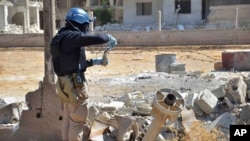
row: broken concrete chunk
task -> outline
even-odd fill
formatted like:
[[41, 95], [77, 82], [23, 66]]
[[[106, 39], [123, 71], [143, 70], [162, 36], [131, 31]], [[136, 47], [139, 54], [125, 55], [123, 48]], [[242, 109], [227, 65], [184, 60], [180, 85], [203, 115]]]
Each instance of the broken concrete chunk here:
[[193, 108], [194, 102], [198, 95], [198, 93], [188, 93], [188, 94], [185, 101], [185, 106], [188, 110]]
[[169, 72], [172, 73], [174, 71], [185, 71], [185, 64], [177, 63], [173, 63], [169, 65]]
[[192, 108], [195, 114], [195, 115], [199, 116], [203, 116], [204, 114], [204, 113], [196, 103], [194, 103]]
[[237, 104], [245, 104], [246, 102], [246, 98], [247, 86], [244, 80], [240, 77], [235, 77], [230, 79], [229, 80], [227, 84], [226, 84], [224, 88], [226, 96], [227, 97], [233, 102]]
[[209, 125], [208, 130], [210, 130], [210, 131], [216, 128], [217, 127], [219, 127], [224, 128], [229, 130], [230, 126], [230, 125], [234, 124], [236, 120], [235, 117], [230, 114], [230, 113], [227, 112], [225, 113], [220, 116]]
[[5, 106], [1, 107], [0, 112], [1, 113], [0, 116], [0, 123], [3, 124], [11, 123], [15, 123], [19, 122], [21, 115], [21, 114], [23, 110], [23, 104], [21, 103], [10, 103], [12, 104], [3, 105]]
[[246, 105], [242, 107], [242, 110], [240, 114], [240, 122], [242, 122], [247, 123], [250, 118], [250, 113], [249, 115], [250, 111], [250, 104], [246, 104]]
[[123, 107], [121, 108], [117, 111], [118, 116], [119, 115], [126, 116], [131, 116], [133, 113], [133, 108], [129, 107]]
[[212, 112], [214, 112], [214, 108], [216, 107], [218, 100], [216, 96], [207, 89], [203, 89], [205, 90], [200, 91], [198, 96], [196, 100], [195, 101], [195, 102], [204, 113], [208, 114]]
[[212, 90], [211, 92], [219, 99], [224, 98], [225, 97], [224, 86], [224, 85], [220, 86], [219, 87]]
[[118, 100], [125, 103], [125, 106], [131, 106], [131, 105], [134, 99], [136, 101], [140, 100], [144, 100], [144, 96], [143, 96], [141, 91], [134, 91], [136, 92], [128, 93], [124, 94], [122, 97], [118, 98]]
[[123, 107], [125, 106], [124, 102], [118, 101], [113, 101], [111, 102], [107, 105], [116, 107], [117, 111], [118, 110]]

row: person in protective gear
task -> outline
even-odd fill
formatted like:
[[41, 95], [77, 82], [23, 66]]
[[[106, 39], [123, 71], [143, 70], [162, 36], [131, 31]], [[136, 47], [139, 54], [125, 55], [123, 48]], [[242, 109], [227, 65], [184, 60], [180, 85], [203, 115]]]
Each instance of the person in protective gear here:
[[66, 24], [58, 32], [53, 38], [50, 44], [50, 52], [52, 57], [52, 61], [55, 73], [58, 77], [56, 84], [56, 88], [58, 97], [62, 100], [63, 104], [63, 114], [62, 137], [62, 141], [77, 141], [88, 140], [89, 135], [90, 131], [90, 126], [87, 122], [88, 110], [87, 106], [88, 102], [88, 89], [87, 82], [85, 76], [85, 72], [87, 68], [96, 65], [100, 65], [107, 66], [107, 58], [100, 58], [86, 59], [85, 49], [84, 46], [87, 46], [107, 43], [108, 47], [106, 48], [110, 49], [114, 48], [117, 44], [116, 39], [112, 35], [108, 34], [89, 34], [88, 31], [89, 25], [93, 20], [89, 18], [88, 13], [82, 9], [78, 8], [71, 8], [68, 12], [65, 18]]

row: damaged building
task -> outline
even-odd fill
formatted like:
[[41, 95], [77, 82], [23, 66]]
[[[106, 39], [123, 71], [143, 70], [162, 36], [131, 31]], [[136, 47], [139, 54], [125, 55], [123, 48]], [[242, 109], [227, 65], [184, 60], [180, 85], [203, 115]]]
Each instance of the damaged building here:
[[[209, 4], [207, 0], [198, 0], [194, 2], [189, 1], [154, 1], [150, 0], [146, 1], [134, 0], [135, 1], [112, 0], [108, 0], [107, 3], [108, 7], [112, 10], [112, 21], [119, 23], [130, 24], [136, 25], [137, 24], [148, 24], [157, 23], [158, 19], [158, 11], [162, 11], [162, 22], [169, 24], [176, 24], [178, 16], [178, 23], [183, 24], [193, 22], [197, 22], [207, 18], [208, 13], [209, 9]], [[0, 10], [2, 11], [0, 16], [1, 20], [0, 29], [4, 28], [8, 24], [14, 24], [23, 26], [28, 29], [31, 25], [35, 25], [43, 30], [43, 5], [42, 1], [36, 0], [1, 0], [0, 5], [1, 5]], [[55, 5], [56, 13], [56, 24], [58, 28], [64, 25], [64, 17], [66, 13], [70, 7], [81, 7], [88, 11], [93, 11], [94, 9], [101, 8], [104, 4], [102, 0], [57, 0]], [[136, 18], [137, 20], [132, 20]]]
[[[219, 2], [206, 0], [197, 0], [193, 1], [189, 0], [177, 0], [173, 1], [165, 0], [156, 1], [150, 0], [145, 1], [137, 0], [126, 1], [120, 0], [55, 0], [56, 28], [62, 27], [65, 23], [64, 19], [67, 11], [72, 7], [80, 7], [89, 12], [94, 11], [93, 16], [98, 17], [93, 26], [102, 26], [109, 23], [120, 24], [120, 26], [113, 26], [105, 28], [104, 30], [113, 30], [124, 31], [125, 28], [142, 28], [139, 26], [147, 26], [145, 30], [157, 30], [160, 25], [162, 30], [169, 30], [174, 28], [179, 25], [185, 26], [185, 29], [192, 28], [207, 28], [216, 26], [219, 27], [235, 27], [235, 18], [236, 14], [235, 7], [227, 4], [231, 2], [237, 4], [233, 0], [225, 2], [223, 1]], [[22, 27], [23, 33], [31, 33], [28, 28], [36, 28], [36, 32], [42, 32], [44, 24], [43, 15], [43, 2], [40, 0], [0, 0], [0, 30], [4, 32], [7, 25], [16, 25]], [[246, 1], [237, 1], [239, 13], [238, 19], [238, 26], [248, 27], [249, 19], [247, 14], [249, 11], [249, 6], [243, 4], [250, 4]], [[109, 18], [104, 20], [98, 15], [98, 11], [107, 9], [109, 14], [111, 14]], [[101, 27], [97, 27], [97, 31]], [[205, 27], [204, 24], [208, 24]]]
[[0, 12], [1, 10], [0, 17], [0, 28], [1, 30], [5, 28], [8, 24], [12, 24], [20, 26], [22, 26], [24, 31], [29, 29], [31, 26], [35, 26], [36, 28], [40, 29], [42, 19], [41, 21], [41, 15], [43, 8], [42, 2], [37, 1], [23, 0], [1, 0], [0, 3]]

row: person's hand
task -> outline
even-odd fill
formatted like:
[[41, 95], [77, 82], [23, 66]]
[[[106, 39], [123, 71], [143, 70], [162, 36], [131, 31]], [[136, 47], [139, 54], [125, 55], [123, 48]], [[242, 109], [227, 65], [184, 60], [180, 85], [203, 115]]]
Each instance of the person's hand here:
[[107, 44], [110, 49], [112, 49], [117, 45], [117, 41], [112, 35], [108, 34], [107, 35], [109, 38], [109, 40]]
[[93, 58], [92, 60], [92, 64], [95, 65], [101, 65], [106, 66], [108, 64], [108, 60], [107, 57], [102, 57], [104, 58]]

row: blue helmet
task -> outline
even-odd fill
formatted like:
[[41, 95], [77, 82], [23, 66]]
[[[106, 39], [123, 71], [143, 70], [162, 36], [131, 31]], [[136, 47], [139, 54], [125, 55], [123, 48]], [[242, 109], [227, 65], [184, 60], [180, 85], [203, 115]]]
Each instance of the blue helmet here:
[[88, 13], [85, 11], [79, 8], [71, 8], [68, 12], [66, 18], [66, 20], [70, 20], [80, 24], [86, 23], [90, 23], [92, 21], [89, 17]]

